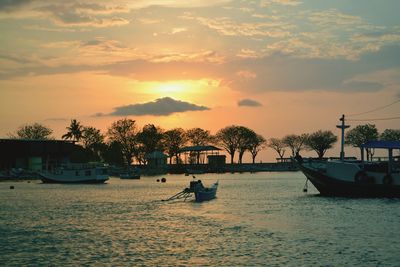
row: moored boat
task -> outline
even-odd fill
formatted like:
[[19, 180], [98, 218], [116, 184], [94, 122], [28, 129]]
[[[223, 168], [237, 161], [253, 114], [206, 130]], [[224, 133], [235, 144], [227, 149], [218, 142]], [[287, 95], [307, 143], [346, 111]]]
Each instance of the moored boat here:
[[140, 179], [140, 173], [138, 169], [129, 169], [125, 171], [124, 171], [119, 174], [120, 179]]
[[388, 160], [374, 162], [368, 161], [364, 161], [364, 157], [359, 161], [355, 160], [351, 161], [342, 160], [324, 161], [302, 160], [298, 158], [297, 160], [300, 169], [311, 183], [314, 185], [321, 195], [332, 196], [359, 197], [400, 197], [400, 166], [399, 157], [393, 157], [393, 150], [400, 149], [400, 141], [370, 141], [361, 146], [362, 150], [367, 149], [384, 149], [388, 151]]
[[71, 164], [69, 165], [65, 165], [54, 169], [50, 171], [40, 172], [38, 173], [40, 176], [43, 183], [102, 183], [106, 182], [109, 178], [107, 171], [107, 167], [103, 165], [91, 164]]

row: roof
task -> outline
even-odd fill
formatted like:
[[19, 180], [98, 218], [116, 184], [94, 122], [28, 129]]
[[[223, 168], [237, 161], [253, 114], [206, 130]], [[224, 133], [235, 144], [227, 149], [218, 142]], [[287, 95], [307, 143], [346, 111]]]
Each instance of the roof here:
[[400, 141], [369, 141], [360, 146], [363, 148], [374, 148], [391, 149], [400, 149]]
[[3, 143], [17, 143], [17, 142], [21, 143], [25, 142], [26, 143], [72, 143], [73, 145], [74, 141], [66, 140], [47, 139], [29, 139], [11, 138], [6, 139], [4, 138], [0, 138], [0, 142]]
[[195, 152], [204, 151], [220, 150], [222, 149], [216, 148], [218, 147], [208, 145], [209, 146], [191, 146], [185, 147], [179, 150], [179, 152], [188, 152], [197, 151]]
[[148, 159], [154, 159], [167, 158], [169, 157], [160, 151], [156, 151], [146, 154], [145, 158]]

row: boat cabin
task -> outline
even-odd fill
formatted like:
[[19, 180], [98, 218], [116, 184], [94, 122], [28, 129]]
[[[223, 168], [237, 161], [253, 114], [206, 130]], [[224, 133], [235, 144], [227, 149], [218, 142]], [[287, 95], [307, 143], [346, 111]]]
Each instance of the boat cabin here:
[[[361, 160], [363, 165], [366, 170], [371, 169], [378, 171], [385, 171], [389, 174], [400, 171], [400, 162], [398, 156], [394, 156], [393, 151], [396, 150], [400, 150], [400, 141], [369, 141], [361, 146]], [[366, 165], [364, 158], [364, 153], [366, 149], [384, 149], [388, 151], [388, 161], [376, 162]]]

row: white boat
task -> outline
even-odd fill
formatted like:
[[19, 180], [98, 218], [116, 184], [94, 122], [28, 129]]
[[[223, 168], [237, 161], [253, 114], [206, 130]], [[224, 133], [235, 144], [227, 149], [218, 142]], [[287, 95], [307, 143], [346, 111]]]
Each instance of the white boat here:
[[107, 167], [103, 165], [93, 164], [71, 164], [69, 165], [65, 165], [54, 169], [50, 171], [39, 172], [39, 174], [43, 183], [102, 183], [106, 182], [109, 178]]

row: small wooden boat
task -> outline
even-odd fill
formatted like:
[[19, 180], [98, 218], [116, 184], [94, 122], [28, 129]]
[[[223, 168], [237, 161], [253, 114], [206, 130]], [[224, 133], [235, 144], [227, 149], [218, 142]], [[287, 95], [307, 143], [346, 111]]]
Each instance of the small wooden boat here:
[[201, 180], [194, 180], [190, 182], [190, 186], [187, 188], [167, 199], [163, 200], [164, 201], [168, 201], [180, 199], [184, 199], [185, 200], [190, 197], [194, 194], [196, 202], [200, 202], [210, 200], [216, 198], [216, 195], [218, 187], [218, 181], [214, 183], [211, 187], [204, 187]]
[[200, 202], [210, 200], [216, 198], [216, 194], [218, 187], [218, 181], [214, 183], [211, 187], [204, 187], [201, 181], [202, 180], [198, 180], [196, 186], [195, 185], [194, 190], [195, 198], [196, 202]]

